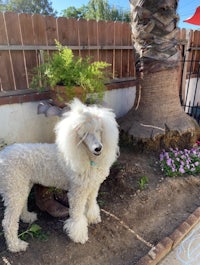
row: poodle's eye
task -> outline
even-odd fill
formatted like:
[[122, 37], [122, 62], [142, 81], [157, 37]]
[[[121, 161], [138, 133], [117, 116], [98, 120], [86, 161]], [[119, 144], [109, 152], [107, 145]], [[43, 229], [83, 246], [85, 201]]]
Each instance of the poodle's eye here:
[[94, 133], [96, 136], [96, 137], [100, 139], [102, 135], [102, 131], [99, 129], [98, 129], [94, 131]]
[[79, 134], [79, 137], [82, 138], [86, 138], [88, 134], [87, 132], [82, 132], [84, 133]]

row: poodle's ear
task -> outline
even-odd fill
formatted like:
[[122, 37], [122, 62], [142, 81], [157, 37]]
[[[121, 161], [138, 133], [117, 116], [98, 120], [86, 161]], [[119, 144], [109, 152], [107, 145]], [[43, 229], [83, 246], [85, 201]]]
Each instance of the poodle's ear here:
[[74, 112], [74, 110], [80, 112], [85, 108], [85, 106], [78, 98], [74, 98], [72, 102], [69, 104], [72, 111], [73, 110]]

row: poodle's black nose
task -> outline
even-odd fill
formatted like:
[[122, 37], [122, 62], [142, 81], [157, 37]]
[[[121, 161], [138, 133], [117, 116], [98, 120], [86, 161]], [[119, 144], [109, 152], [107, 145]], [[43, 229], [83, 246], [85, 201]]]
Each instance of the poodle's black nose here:
[[103, 146], [99, 146], [97, 147], [93, 150], [97, 153], [99, 153], [101, 151], [102, 147]]

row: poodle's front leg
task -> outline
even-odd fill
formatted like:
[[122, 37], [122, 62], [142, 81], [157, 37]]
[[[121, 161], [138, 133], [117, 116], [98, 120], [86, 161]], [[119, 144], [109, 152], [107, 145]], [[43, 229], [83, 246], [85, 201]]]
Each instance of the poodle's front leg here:
[[88, 194], [87, 187], [73, 187], [73, 188], [69, 190], [68, 194], [69, 206], [70, 207], [69, 212], [70, 217], [69, 219], [65, 221], [63, 229], [69, 236], [74, 242], [84, 244], [88, 239], [88, 224], [87, 219], [85, 216], [85, 210]]
[[94, 188], [93, 188], [91, 192], [88, 197], [87, 206], [87, 210], [86, 214], [88, 221], [89, 224], [96, 224], [100, 222], [101, 222], [100, 209], [96, 199], [97, 199], [99, 188], [99, 186], [98, 186]]

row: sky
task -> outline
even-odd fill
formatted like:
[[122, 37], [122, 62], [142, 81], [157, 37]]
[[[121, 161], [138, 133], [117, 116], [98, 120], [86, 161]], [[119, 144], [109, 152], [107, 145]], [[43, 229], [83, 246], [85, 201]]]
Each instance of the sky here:
[[[179, 0], [178, 9], [177, 11], [180, 17], [180, 20], [178, 25], [180, 28], [199, 29], [200, 31], [200, 26], [195, 26], [191, 24], [182, 21], [192, 16], [194, 13], [197, 7], [200, 6], [200, 1], [198, 0]], [[52, 4], [52, 6], [57, 12], [58, 10], [58, 15], [62, 13], [60, 12], [70, 6], [80, 7], [85, 4], [87, 4], [89, 0], [73, 0], [75, 1], [67, 0], [51, 0]], [[129, 0], [108, 0], [109, 4], [114, 5], [119, 8], [121, 8], [125, 10], [129, 10], [130, 6], [129, 5]], [[156, 3], [157, 0], [155, 0]]]

